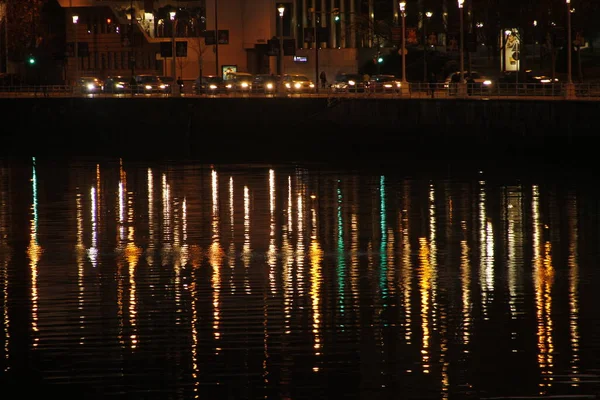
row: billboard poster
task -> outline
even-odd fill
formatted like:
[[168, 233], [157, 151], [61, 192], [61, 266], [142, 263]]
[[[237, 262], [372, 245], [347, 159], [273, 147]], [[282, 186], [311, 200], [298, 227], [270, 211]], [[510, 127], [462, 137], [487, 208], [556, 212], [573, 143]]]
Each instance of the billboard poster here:
[[504, 71], [518, 71], [520, 67], [520, 41], [517, 29], [506, 29], [501, 32], [502, 37], [501, 56]]

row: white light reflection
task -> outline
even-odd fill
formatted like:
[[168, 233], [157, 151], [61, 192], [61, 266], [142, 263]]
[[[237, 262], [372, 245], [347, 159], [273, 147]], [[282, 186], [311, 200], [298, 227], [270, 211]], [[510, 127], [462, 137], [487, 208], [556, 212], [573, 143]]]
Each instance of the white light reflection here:
[[295, 254], [296, 264], [296, 284], [295, 286], [298, 297], [303, 298], [305, 293], [305, 273], [304, 269], [305, 255], [305, 246], [304, 242], [305, 228], [305, 223], [304, 219], [305, 215], [304, 204], [304, 194], [303, 185], [297, 182], [297, 227], [296, 250]]
[[274, 170], [270, 169], [269, 172], [269, 205], [270, 217], [269, 240], [269, 245], [267, 259], [269, 267], [269, 277], [270, 291], [271, 295], [275, 295], [277, 293], [276, 278], [277, 257], [275, 219], [275, 175]]
[[[312, 319], [313, 346], [315, 356], [320, 356], [322, 352], [321, 325], [321, 285], [322, 279], [321, 266], [323, 254], [318, 238], [317, 215], [314, 200], [311, 207], [311, 228], [310, 259], [310, 275], [311, 283], [310, 294], [312, 306]], [[313, 368], [313, 371], [319, 372], [319, 360]]]
[[171, 230], [171, 220], [172, 216], [171, 201], [171, 188], [167, 180], [166, 174], [162, 173], [162, 183], [161, 187], [162, 199], [162, 237], [161, 266], [166, 266], [170, 264], [170, 258], [172, 255]]
[[7, 181], [5, 178], [8, 178], [5, 168], [0, 168], [0, 260], [0, 264], [2, 270], [0, 283], [2, 287], [3, 327], [3, 353], [5, 361], [5, 366], [4, 371], [10, 370], [10, 356], [11, 338], [10, 334], [11, 324], [11, 320], [9, 310], [9, 272], [8, 268], [12, 258], [12, 253], [11, 248], [8, 243], [9, 238], [8, 221], [9, 217], [8, 204], [8, 192], [5, 188]]
[[83, 344], [85, 340], [83, 328], [85, 328], [85, 316], [84, 311], [85, 293], [84, 270], [86, 250], [83, 241], [83, 216], [82, 195], [78, 191], [76, 194], [76, 242], [75, 249], [77, 268], [78, 301], [79, 323], [79, 328], [82, 330], [79, 339], [79, 344]]
[[233, 177], [230, 177], [229, 182], [229, 207], [230, 229], [230, 241], [228, 249], [228, 265], [230, 269], [229, 276], [229, 284], [231, 294], [235, 293], [236, 289], [234, 276], [235, 268], [236, 253], [234, 235], [235, 237], [234, 220], [234, 184]]
[[[338, 310], [341, 316], [343, 317], [345, 313], [345, 294], [346, 268], [345, 253], [346, 253], [343, 233], [343, 227], [344, 223], [343, 218], [343, 197], [339, 181], [338, 180], [337, 193], [337, 222], [336, 226], [337, 256], [337, 274], [338, 300]], [[340, 323], [340, 328], [344, 329], [343, 319]]]
[[537, 322], [538, 364], [542, 378], [539, 384], [539, 394], [544, 395], [548, 393], [548, 389], [552, 386], [554, 361], [553, 323], [552, 316], [552, 289], [554, 277], [554, 268], [552, 264], [551, 247], [551, 242], [543, 242], [543, 228], [548, 228], [543, 226], [540, 218], [539, 189], [535, 184], [532, 189], [533, 193], [532, 197], [533, 237], [533, 274]]
[[480, 180], [479, 203], [479, 216], [480, 250], [481, 258], [480, 256], [479, 280], [481, 296], [481, 304], [484, 321], [489, 319], [488, 308], [493, 299], [494, 285], [494, 244], [492, 224], [487, 217], [487, 203], [485, 182]]
[[220, 227], [218, 178], [217, 171], [213, 170], [211, 174], [212, 204], [211, 243], [209, 250], [209, 261], [212, 268], [212, 273], [211, 282], [212, 286], [213, 324], [213, 334], [215, 341], [215, 354], [219, 354], [221, 350], [219, 342], [221, 338], [221, 332], [220, 328], [221, 318], [221, 269], [223, 262], [224, 252], [220, 243]]
[[461, 271], [462, 301], [462, 333], [463, 351], [468, 354], [469, 348], [472, 325], [473, 322], [471, 312], [472, 307], [471, 288], [471, 277], [470, 248], [467, 239], [468, 234], [466, 221], [462, 221], [461, 226], [463, 233], [463, 238], [460, 243], [461, 253], [461, 263], [460, 267]]
[[[130, 347], [134, 351], [138, 346], [139, 342], [138, 327], [138, 320], [137, 316], [138, 312], [137, 279], [136, 280], [137, 270], [137, 265], [142, 252], [141, 248], [135, 245], [135, 227], [134, 222], [135, 216], [133, 204], [134, 204], [134, 196], [133, 192], [127, 192], [127, 202], [125, 210], [127, 217], [127, 237], [126, 241], [125, 256], [128, 265], [129, 287], [128, 313], [130, 333], [129, 337]], [[124, 179], [122, 187], [125, 192], [126, 184]]]
[[251, 257], [250, 234], [250, 194], [249, 189], [246, 185], [243, 190], [244, 198], [244, 241], [242, 254], [242, 258], [245, 269], [244, 272], [244, 287], [246, 294], [251, 294], [251, 288], [249, 278], [249, 270]]
[[149, 267], [154, 267], [154, 253], [156, 238], [155, 225], [154, 194], [154, 175], [152, 169], [148, 167], [147, 174], [147, 189], [148, 195], [147, 199], [148, 211], [148, 247], [146, 251], [146, 261]]
[[118, 200], [116, 217], [117, 219], [117, 242], [116, 251], [117, 255], [116, 259], [117, 269], [116, 275], [117, 287], [117, 302], [118, 308], [117, 312], [118, 322], [118, 336], [119, 342], [123, 347], [125, 344], [123, 335], [125, 310], [124, 291], [123, 272], [125, 259], [126, 243], [125, 233], [124, 214], [125, 205], [124, 196], [124, 182], [126, 177], [121, 160], [120, 167], [120, 179], [118, 185]]
[[90, 199], [91, 205], [90, 209], [91, 231], [91, 244], [87, 251], [87, 255], [93, 267], [95, 268], [99, 265], [98, 248], [98, 216], [97, 212], [98, 206], [98, 201], [96, 189], [93, 185], [90, 189]]
[[36, 160], [34, 156], [33, 161], [33, 167], [31, 183], [32, 183], [32, 216], [30, 222], [30, 240], [27, 252], [28, 257], [30, 261], [31, 289], [31, 308], [32, 312], [31, 321], [33, 347], [37, 347], [39, 343], [38, 312], [38, 266], [43, 250], [38, 241], [38, 201]]
[[580, 379], [580, 344], [579, 321], [579, 272], [578, 249], [578, 242], [579, 238], [578, 231], [578, 224], [579, 222], [577, 210], [577, 203], [575, 197], [570, 197], [568, 205], [568, 219], [569, 251], [568, 261], [569, 271], [569, 327], [571, 347], [571, 352], [570, 369], [572, 386], [579, 386]]
[[293, 292], [294, 288], [293, 275], [293, 251], [290, 242], [290, 237], [292, 234], [292, 193], [291, 176], [288, 176], [288, 192], [286, 213], [287, 225], [283, 226], [282, 244], [283, 268], [284, 312], [284, 324], [285, 334], [291, 334], [291, 313], [293, 306]]
[[[523, 197], [521, 187], [508, 187], [507, 211], [507, 236], [508, 258], [507, 262], [508, 274], [509, 306], [511, 319], [516, 320], [518, 316], [524, 312], [518, 309], [520, 303], [519, 298], [520, 294], [523, 293], [521, 286], [522, 285], [521, 268], [519, 267], [523, 260], [523, 218], [522, 205]], [[517, 332], [512, 331], [512, 338], [516, 340]]]
[[408, 183], [403, 184], [403, 198], [404, 206], [399, 216], [399, 220], [401, 225], [402, 263], [400, 273], [400, 279], [401, 285], [400, 290], [402, 294], [402, 304], [404, 315], [403, 328], [405, 341], [408, 345], [412, 344], [412, 337], [413, 333], [412, 328], [412, 291], [413, 271], [411, 259], [410, 226], [409, 220], [410, 200], [410, 187]]
[[387, 305], [388, 290], [387, 279], [388, 270], [387, 249], [388, 242], [387, 239], [387, 216], [386, 203], [385, 180], [385, 176], [380, 176], [379, 188], [380, 200], [379, 198], [380, 208], [380, 213], [379, 217], [380, 221], [380, 236], [381, 234], [379, 254], [380, 252], [379, 283], [379, 287], [381, 295], [381, 299], [385, 308]]

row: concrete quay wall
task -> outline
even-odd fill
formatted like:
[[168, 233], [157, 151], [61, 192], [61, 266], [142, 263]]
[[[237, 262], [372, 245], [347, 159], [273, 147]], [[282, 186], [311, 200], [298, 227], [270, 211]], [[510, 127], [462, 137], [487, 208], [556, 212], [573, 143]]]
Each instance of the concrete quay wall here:
[[29, 153], [177, 158], [188, 157], [212, 160], [227, 159], [243, 161], [291, 161], [303, 159], [326, 159], [339, 156], [376, 158], [401, 156], [458, 157], [490, 153], [502, 156], [535, 152], [547, 155], [590, 151], [600, 130], [600, 102], [549, 100], [482, 100], [337, 98], [42, 98], [0, 99], [2, 154]]

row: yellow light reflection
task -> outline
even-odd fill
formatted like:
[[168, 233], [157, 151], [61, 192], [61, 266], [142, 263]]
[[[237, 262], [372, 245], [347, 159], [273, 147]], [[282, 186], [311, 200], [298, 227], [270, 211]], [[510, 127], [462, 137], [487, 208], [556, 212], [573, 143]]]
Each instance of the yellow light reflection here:
[[162, 177], [161, 194], [162, 192], [162, 228], [161, 265], [165, 266], [170, 264], [170, 259], [172, 255], [172, 248], [171, 237], [172, 229], [171, 225], [172, 213], [171, 198], [172, 198], [170, 185], [167, 181], [167, 176], [163, 172]]
[[130, 345], [131, 349], [136, 349], [139, 343], [139, 338], [137, 324], [137, 315], [138, 311], [137, 298], [137, 289], [136, 270], [139, 259], [142, 253], [141, 248], [135, 245], [135, 229], [134, 220], [135, 218], [133, 204], [134, 204], [133, 193], [128, 193], [126, 210], [127, 214], [127, 244], [125, 250], [125, 256], [128, 265], [129, 285], [129, 308], [128, 308], [130, 332]]
[[431, 301], [431, 290], [432, 270], [430, 262], [430, 247], [426, 238], [421, 237], [419, 240], [419, 253], [420, 271], [419, 284], [421, 303], [421, 329], [422, 333], [421, 352], [423, 372], [427, 374], [430, 372], [431, 362], [431, 355], [430, 342], [431, 338], [430, 315], [432, 306]]
[[91, 205], [90, 209], [91, 235], [91, 244], [87, 251], [87, 255], [93, 267], [95, 268], [99, 265], [98, 248], [98, 200], [97, 196], [96, 188], [92, 186], [90, 190], [90, 199]]
[[228, 251], [228, 265], [230, 268], [229, 279], [229, 283], [230, 291], [233, 295], [236, 289], [234, 276], [235, 268], [236, 251], [235, 247], [235, 243], [234, 236], [235, 238], [234, 219], [234, 184], [233, 177], [230, 177], [229, 182], [229, 206], [230, 228], [230, 241]]
[[269, 283], [271, 296], [277, 294], [276, 275], [277, 258], [276, 237], [275, 212], [275, 198], [276, 194], [275, 189], [275, 172], [271, 168], [269, 171], [269, 205], [270, 217], [269, 240], [269, 245], [267, 257], [267, 261], [269, 266]]
[[[84, 304], [85, 300], [84, 267], [86, 252], [85, 246], [83, 242], [83, 215], [82, 196], [80, 193], [76, 193], [76, 242], [75, 249], [77, 268], [78, 301], [79, 323], [80, 330], [85, 328], [85, 321]], [[83, 329], [79, 339], [79, 344], [83, 344], [85, 340]]]
[[32, 216], [30, 222], [30, 240], [27, 252], [28, 257], [30, 261], [31, 291], [31, 309], [32, 313], [31, 320], [33, 347], [37, 347], [39, 343], [38, 312], [39, 312], [38, 305], [38, 265], [44, 250], [38, 243], [38, 203], [36, 159], [33, 157], [32, 186]]
[[412, 344], [412, 338], [413, 334], [412, 327], [412, 292], [413, 272], [411, 258], [412, 250], [410, 240], [410, 222], [409, 218], [410, 200], [410, 187], [408, 183], [403, 184], [403, 197], [404, 206], [399, 216], [402, 248], [402, 264], [400, 270], [400, 276], [402, 299], [402, 304], [404, 315], [404, 320], [402, 325], [404, 333], [404, 338], [407, 344]]
[[352, 212], [350, 218], [350, 268], [350, 285], [352, 300], [352, 308], [354, 312], [359, 309], [360, 297], [360, 281], [359, 258], [359, 228], [357, 211], [357, 207], [354, 203], [352, 206]]
[[284, 310], [284, 324], [285, 334], [291, 334], [291, 313], [293, 306], [293, 292], [294, 288], [293, 275], [293, 262], [294, 260], [292, 247], [290, 243], [290, 237], [292, 233], [292, 193], [291, 176], [288, 176], [288, 188], [287, 205], [285, 215], [286, 220], [287, 218], [287, 225], [283, 226], [282, 244], [283, 270]]
[[304, 209], [303, 194], [302, 185], [296, 185], [299, 186], [297, 194], [297, 236], [295, 257], [296, 261], [296, 292], [300, 298], [304, 297], [305, 289], [305, 274], [304, 267], [305, 249], [304, 238], [305, 234]]
[[154, 175], [152, 169], [148, 167], [147, 174], [147, 189], [148, 195], [147, 199], [148, 211], [148, 232], [149, 236], [148, 241], [148, 247], [146, 253], [146, 261], [149, 267], [152, 267], [154, 264], [154, 252], [156, 237], [155, 226], [154, 195]]
[[571, 356], [570, 365], [572, 386], [578, 386], [581, 380], [580, 376], [580, 344], [579, 321], [579, 272], [578, 249], [578, 242], [579, 238], [578, 231], [578, 224], [577, 203], [574, 197], [570, 197], [568, 205], [568, 220], [569, 252], [568, 262], [569, 270], [569, 326], [571, 349]]
[[[211, 279], [213, 299], [213, 335], [216, 342], [221, 338], [220, 324], [221, 318], [221, 268], [223, 264], [224, 252], [220, 243], [220, 224], [219, 205], [218, 174], [214, 169], [212, 172], [212, 205], [211, 242], [208, 255], [210, 264], [212, 268], [212, 275]], [[220, 344], [215, 343], [215, 354], [219, 354], [221, 350]]]
[[0, 266], [2, 266], [1, 281], [2, 288], [3, 326], [3, 350], [5, 362], [4, 372], [10, 370], [10, 334], [11, 322], [9, 310], [9, 272], [8, 268], [12, 258], [12, 250], [8, 243], [9, 237], [9, 231], [8, 190], [6, 189], [8, 180], [8, 174], [5, 168], [0, 168]]
[[554, 270], [551, 251], [552, 246], [550, 242], [542, 242], [543, 234], [542, 230], [543, 228], [540, 219], [539, 188], [535, 185], [533, 188], [532, 207], [533, 221], [533, 248], [534, 257], [533, 262], [534, 268], [533, 272], [534, 276], [536, 312], [537, 322], [538, 359], [538, 364], [542, 378], [539, 384], [539, 394], [544, 395], [548, 393], [548, 389], [552, 386], [554, 361], [554, 353], [552, 307], [552, 290], [554, 278]]
[[251, 257], [250, 228], [250, 197], [249, 188], [246, 186], [244, 186], [244, 240], [242, 256], [243, 262], [245, 268], [244, 275], [244, 288], [246, 293], [249, 294], [251, 293], [251, 288], [249, 278], [249, 270]]
[[[523, 262], [523, 214], [522, 205], [523, 197], [521, 187], [509, 187], [506, 215], [507, 223], [507, 236], [508, 258], [507, 262], [508, 274], [509, 306], [511, 319], [516, 320], [518, 316], [524, 312], [518, 309], [520, 303], [519, 296], [522, 291], [522, 280], [520, 264]], [[518, 335], [516, 331], [512, 333], [513, 340]]]
[[[461, 275], [462, 297], [462, 339], [465, 353], [469, 353], [469, 347], [472, 325], [472, 318], [471, 311], [472, 307], [471, 290], [471, 273], [470, 252], [470, 248], [466, 239], [460, 241], [461, 255]], [[462, 221], [463, 236], [468, 236], [466, 222]]]
[[481, 296], [481, 302], [482, 312], [484, 320], [489, 320], [488, 308], [493, 300], [494, 284], [494, 244], [492, 224], [487, 217], [487, 203], [485, 182], [480, 180], [479, 203], [479, 212], [480, 256], [479, 280]]
[[[321, 265], [323, 254], [318, 238], [317, 215], [313, 201], [311, 209], [311, 223], [312, 227], [311, 234], [311, 239], [309, 252], [310, 258], [310, 277], [311, 283], [310, 294], [312, 306], [312, 323], [313, 345], [315, 356], [320, 356], [322, 352], [321, 325], [321, 281], [322, 283]], [[313, 367], [313, 371], [318, 371], [319, 367], [318, 363]]]

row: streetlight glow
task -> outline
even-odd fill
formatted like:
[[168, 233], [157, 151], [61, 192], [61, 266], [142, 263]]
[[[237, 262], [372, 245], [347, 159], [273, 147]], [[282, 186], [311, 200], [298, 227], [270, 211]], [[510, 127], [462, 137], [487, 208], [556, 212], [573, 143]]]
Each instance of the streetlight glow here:
[[405, 22], [406, 16], [406, 1], [400, 1], [399, 6], [401, 13], [402, 28], [401, 45], [402, 69], [402, 83], [407, 83], [406, 76], [406, 42], [406, 26]]
[[78, 23], [78, 19], [79, 19], [78, 15], [74, 15], [73, 14], [72, 19], [73, 24], [77, 24]]
[[428, 11], [427, 13], [426, 11], [426, 16], [427, 18], [431, 18], [433, 14], [432, 12]]
[[402, 12], [404, 12], [405, 11], [406, 3], [405, 1], [401, 1], [399, 4], [400, 10]]
[[282, 17], [284, 16], [285, 8], [283, 5], [280, 5], [278, 8], [279, 16]]
[[464, 4], [464, 0], [458, 0], [458, 6], [461, 10], [463, 8]]
[[169, 14], [171, 22], [172, 21], [176, 20], [175, 19], [176, 13], [175, 11], [171, 11]]

